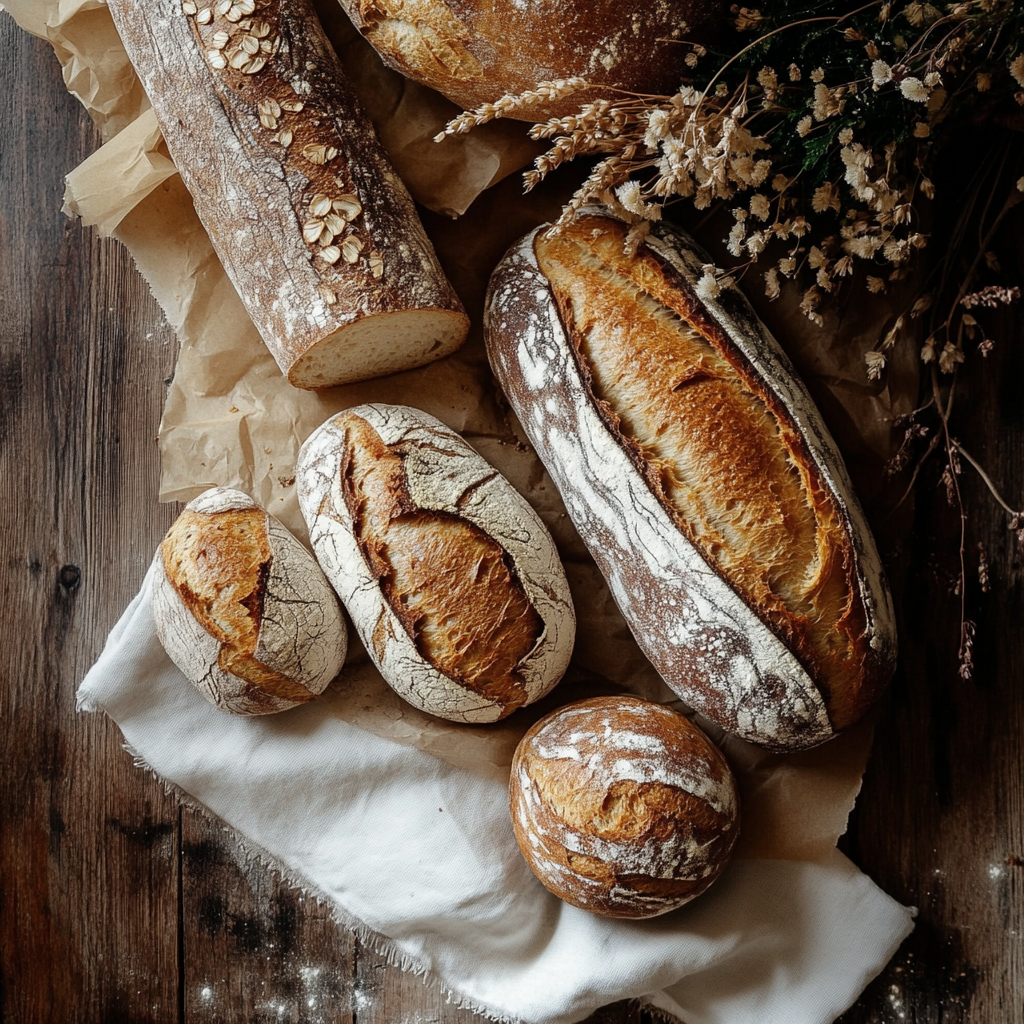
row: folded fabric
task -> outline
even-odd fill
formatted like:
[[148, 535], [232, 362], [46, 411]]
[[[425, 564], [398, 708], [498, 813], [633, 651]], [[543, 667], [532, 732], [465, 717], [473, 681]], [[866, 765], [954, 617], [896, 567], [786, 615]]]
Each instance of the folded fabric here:
[[120, 727], [129, 748], [161, 777], [222, 819], [294, 884], [329, 901], [339, 921], [492, 1020], [572, 1024], [609, 1002], [636, 997], [658, 1012], [694, 1024], [826, 1024], [848, 1007], [912, 928], [911, 912], [891, 899], [837, 851], [828, 863], [736, 859], [713, 889], [683, 909], [648, 921], [631, 922], [597, 918], [561, 903], [536, 881], [514, 845], [506, 788], [499, 780], [355, 727], [338, 714], [344, 686], [283, 714], [253, 718], [228, 716], [205, 701], [168, 659], [155, 635], [148, 574], [141, 591], [112, 632], [105, 649], [79, 688], [79, 708], [105, 711]]

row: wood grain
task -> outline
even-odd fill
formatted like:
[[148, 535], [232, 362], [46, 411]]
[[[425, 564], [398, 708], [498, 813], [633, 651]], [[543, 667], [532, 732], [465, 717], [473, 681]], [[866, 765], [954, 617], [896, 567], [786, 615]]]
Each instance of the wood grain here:
[[0, 845], [4, 876], [0, 892], [0, 954], [3, 966], [1, 1018], [12, 1021], [128, 1020], [175, 1019], [153, 1009], [175, 1006], [178, 986], [178, 808], [152, 779], [132, 766], [116, 727], [100, 716], [75, 715], [74, 687], [96, 657], [106, 634], [140, 582], [147, 555], [175, 511], [155, 504], [158, 464], [153, 436], [175, 349], [174, 339], [123, 249], [99, 240], [60, 214], [63, 175], [97, 145], [96, 132], [65, 91], [50, 47], [27, 39], [4, 14], [0, 23], [0, 204], [0, 484], [7, 499], [0, 524], [6, 628], [2, 647]]
[[[967, 511], [965, 615], [976, 624], [973, 679], [960, 679], [956, 655], [961, 603], [953, 590], [959, 569], [960, 517], [946, 502], [937, 461], [924, 475], [918, 491], [914, 536], [905, 554], [909, 569], [902, 602], [900, 666], [876, 734], [874, 751], [846, 841], [847, 853], [893, 897], [919, 908], [917, 927], [890, 964], [843, 1019], [845, 1024], [909, 1020], [955, 1024], [1024, 1020], [1024, 611], [1024, 553], [981, 478], [964, 462], [960, 482]], [[1024, 507], [1024, 406], [1019, 397], [1024, 375], [1024, 326], [1018, 308], [982, 318], [997, 346], [985, 360], [970, 353], [960, 374], [952, 430], [1016, 508]], [[1024, 252], [1018, 241], [1024, 234], [1020, 207], [1004, 234], [1002, 251], [1017, 259], [1006, 268], [1009, 281], [1024, 280]], [[980, 542], [991, 565], [989, 593], [982, 592], [978, 571]]]
[[[105, 717], [74, 712], [74, 690], [139, 583], [152, 551], [177, 511], [156, 502], [158, 461], [154, 437], [177, 343], [126, 253], [61, 216], [62, 177], [98, 144], [98, 135], [64, 87], [50, 46], [26, 36], [2, 13], [0, 31], [0, 481], [5, 497], [0, 527], [5, 634], [0, 657], [0, 1019], [18, 1024], [253, 1021], [483, 1023], [387, 963], [333, 922], [326, 911], [245, 858], [219, 824], [179, 804], [122, 749], [120, 733]], [[891, 690], [846, 849], [889, 893], [920, 908], [917, 930], [843, 1021], [999, 1024], [1024, 1018], [1024, 634], [1024, 568], [1015, 540], [976, 477], [966, 468], [962, 479], [971, 513], [968, 554], [983, 540], [992, 564], [992, 590], [984, 595], [972, 574], [967, 612], [977, 623], [974, 679], [956, 676], [957, 606], [948, 593], [960, 522], [936, 497], [934, 472], [922, 487], [914, 537], [903, 554], [910, 568], [903, 606], [901, 670]], [[1018, 317], [1001, 323], [995, 353], [966, 365], [955, 430], [1015, 504], [1024, 503], [1024, 346]], [[621, 1003], [592, 1017], [592, 1024], [640, 1024], [648, 1015]]]

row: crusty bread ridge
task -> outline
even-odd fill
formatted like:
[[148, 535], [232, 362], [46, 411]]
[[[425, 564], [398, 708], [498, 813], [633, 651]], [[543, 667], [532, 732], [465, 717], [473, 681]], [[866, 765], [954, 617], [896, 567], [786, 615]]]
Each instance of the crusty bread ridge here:
[[735, 780], [721, 753], [692, 722], [669, 708], [628, 696], [596, 698], [565, 706], [545, 717], [527, 732], [514, 754], [510, 784], [510, 804], [517, 843], [531, 868], [547, 888], [576, 907], [609, 916], [632, 918], [652, 917], [677, 908], [704, 892], [725, 869], [739, 833], [739, 804]]
[[207, 699], [224, 710], [239, 714], [265, 714], [280, 711], [316, 698], [340, 671], [347, 651], [347, 632], [338, 602], [319, 567], [301, 544], [273, 517], [241, 491], [213, 487], [188, 504], [166, 535], [154, 559], [153, 613], [159, 639], [172, 660]]
[[122, 40], [151, 101], [172, 158], [192, 196], [197, 213], [257, 329], [291, 383], [310, 390], [382, 375], [440, 359], [463, 343], [469, 321], [439, 264], [405, 187], [397, 177], [343, 73], [308, 0], [184, 0], [111, 0], [109, 5]]
[[486, 327], [492, 364], [645, 653], [683, 699], [724, 727], [764, 746], [786, 749], [819, 743], [861, 716], [891, 676], [896, 646], [891, 601], [876, 549], [837, 452], [810, 399], [782, 352], [738, 293], [702, 303], [693, 288], [707, 257], [681, 232], [664, 223], [633, 260], [622, 255], [623, 224], [593, 211], [562, 236], [545, 239], [539, 230], [511, 250], [492, 280]]
[[684, 59], [691, 50], [681, 42], [708, 43], [718, 37], [726, 18], [723, 0], [697, 3], [692, 0], [563, 0], [525, 3], [512, 0], [338, 0], [354, 23], [390, 66], [412, 79], [434, 88], [463, 107], [474, 108], [508, 93], [517, 94], [533, 89], [543, 81], [581, 76], [597, 87], [558, 101], [532, 104], [516, 110], [513, 116], [533, 120], [572, 114], [585, 102], [615, 95], [609, 87], [646, 93], [670, 94], [676, 91], [685, 71]]
[[575, 624], [566, 578], [547, 530], [523, 498], [457, 434], [426, 413], [400, 406], [366, 405], [338, 414], [315, 431], [302, 447], [296, 468], [299, 499], [315, 552], [346, 607], [370, 655], [387, 682], [405, 699], [426, 712], [457, 721], [494, 721], [548, 693], [564, 672], [571, 653]]

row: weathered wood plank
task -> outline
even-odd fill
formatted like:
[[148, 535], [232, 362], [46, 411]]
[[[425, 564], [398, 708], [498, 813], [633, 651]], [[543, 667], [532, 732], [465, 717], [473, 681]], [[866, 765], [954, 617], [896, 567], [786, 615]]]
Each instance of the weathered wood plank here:
[[182, 899], [184, 976], [183, 996], [184, 1020], [231, 1024], [240, 1020], [273, 1024], [326, 1021], [336, 1024], [355, 1024], [353, 989], [355, 937], [335, 923], [326, 907], [281, 882], [264, 864], [248, 860], [226, 827], [196, 811], [182, 811], [183, 860]]
[[22, 34], [7, 15], [0, 15], [0, 364], [0, 487], [6, 499], [0, 523], [5, 621], [2, 649], [0, 851], [4, 875], [0, 891], [0, 1018], [21, 1022], [177, 1020], [177, 809], [153, 780], [133, 767], [115, 727], [100, 716], [79, 716], [74, 711], [74, 688], [99, 651], [107, 632], [137, 587], [153, 544], [172, 513], [156, 505], [157, 454], [153, 439], [175, 342], [126, 253], [114, 243], [100, 241], [60, 214], [63, 175], [99, 143], [94, 129], [65, 90], [50, 47]]
[[[901, 667], [880, 722], [861, 798], [851, 824], [848, 849], [855, 860], [892, 896], [920, 908], [916, 929], [887, 968], [843, 1020], [849, 1024], [899, 1020], [954, 1023], [1024, 1020], [1024, 629], [1024, 558], [1007, 520], [974, 470], [964, 462], [960, 483], [968, 512], [966, 616], [976, 622], [973, 679], [960, 679], [956, 657], [961, 603], [952, 588], [959, 571], [960, 520], [946, 501], [937, 459], [919, 485], [901, 634]], [[1024, 325], [1017, 309], [996, 317], [984, 310], [979, 316], [997, 342], [987, 360], [971, 354], [961, 370], [952, 431], [988, 471], [1012, 506], [1024, 507], [1024, 407], [1018, 394], [1024, 374]], [[984, 594], [978, 579], [979, 542], [984, 544], [990, 564], [991, 590]], [[1024, 219], [1017, 215], [1003, 240], [1021, 239]], [[1010, 281], [1021, 281], [1024, 268], [1019, 260], [1009, 272]]]

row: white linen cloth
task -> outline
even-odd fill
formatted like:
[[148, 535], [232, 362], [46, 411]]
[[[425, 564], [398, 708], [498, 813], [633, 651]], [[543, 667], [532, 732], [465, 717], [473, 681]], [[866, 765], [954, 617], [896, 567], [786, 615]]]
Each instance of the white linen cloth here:
[[125, 612], [77, 693], [81, 710], [103, 710], [120, 726], [128, 747], [162, 778], [216, 814], [293, 883], [328, 899], [337, 917], [406, 967], [420, 971], [462, 1003], [494, 1019], [546, 1024], [572, 1024], [612, 1001], [635, 997], [689, 1024], [827, 1024], [851, 1004], [912, 928], [911, 912], [891, 899], [837, 851], [826, 864], [779, 860], [735, 860], [711, 890], [687, 907], [648, 921], [630, 922], [599, 918], [565, 905], [539, 885], [517, 850], [509, 817], [506, 786], [427, 753], [362, 730], [331, 713], [331, 694], [280, 715], [244, 718], [227, 715], [206, 702], [170, 661], [155, 636], [148, 574], [141, 591]]

